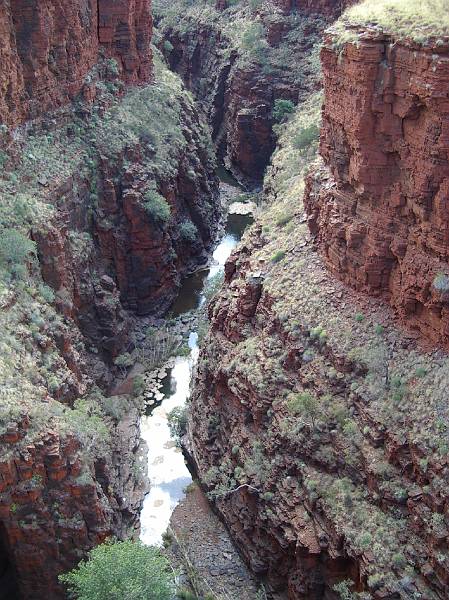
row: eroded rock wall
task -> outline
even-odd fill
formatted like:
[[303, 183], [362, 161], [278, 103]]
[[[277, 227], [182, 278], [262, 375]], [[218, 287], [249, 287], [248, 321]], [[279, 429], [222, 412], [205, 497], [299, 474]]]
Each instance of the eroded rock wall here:
[[101, 56], [116, 59], [123, 80], [128, 83], [149, 82], [151, 75], [151, 51], [150, 46], [152, 26], [150, 0], [137, 0], [130, 2], [79, 0], [72, 2], [61, 0], [47, 0], [43, 2], [35, 0], [4, 0], [0, 8], [0, 29], [2, 36], [2, 72], [0, 78], [0, 120], [3, 125], [16, 126], [28, 119], [33, 119], [69, 102], [80, 94], [89, 96], [89, 73], [95, 66]]
[[[323, 30], [330, 18], [328, 11], [308, 11], [300, 7], [294, 15], [288, 10], [284, 12], [276, 3], [263, 5], [260, 12], [253, 13], [243, 4], [233, 9], [222, 3], [217, 7], [222, 13], [200, 15], [187, 13], [175, 24], [164, 18], [164, 11], [157, 18], [162, 39], [160, 46], [172, 70], [180, 74], [188, 89], [192, 90], [208, 118], [219, 155], [240, 179], [251, 184], [260, 182], [275, 146], [274, 123], [272, 109], [276, 99], [288, 100], [296, 104], [320, 86], [317, 62], [313, 58]], [[234, 22], [243, 35], [252, 22], [260, 25], [263, 32], [263, 48], [258, 56], [251, 54], [251, 50], [238, 46], [229, 33], [229, 22]]]
[[3, 447], [9, 453], [0, 460], [0, 540], [6, 554], [10, 580], [15, 582], [10, 595], [0, 596], [6, 598], [17, 597], [30, 600], [46, 597], [52, 600], [67, 597], [57, 578], [58, 574], [69, 570], [83, 557], [86, 551], [113, 535], [120, 537], [132, 536], [139, 529], [139, 514], [145, 488], [132, 471], [140, 441], [136, 415], [131, 412], [115, 431], [113, 445], [117, 457], [107, 454], [100, 460], [93, 460], [75, 437], [66, 436], [55, 426], [47, 430], [31, 443], [27, 441], [27, 430], [35, 426], [27, 416], [0, 438]]
[[449, 246], [447, 209], [449, 172], [448, 151], [449, 130], [447, 85], [449, 80], [449, 50], [444, 44], [425, 48], [384, 37], [366, 36], [355, 44], [347, 44], [338, 50], [332, 47], [333, 39], [330, 35], [322, 51], [325, 94], [321, 148], [324, 166], [317, 168], [309, 179], [306, 200], [310, 226], [328, 265], [336, 275], [358, 290], [386, 297], [405, 322], [417, 328], [433, 342], [447, 344], [449, 329], [449, 312], [447, 303]]

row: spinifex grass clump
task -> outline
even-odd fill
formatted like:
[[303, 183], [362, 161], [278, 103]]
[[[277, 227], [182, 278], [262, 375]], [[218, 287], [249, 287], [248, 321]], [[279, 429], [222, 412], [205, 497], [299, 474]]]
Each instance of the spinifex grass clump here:
[[338, 35], [344, 38], [347, 25], [366, 26], [376, 26], [396, 37], [409, 38], [419, 43], [424, 43], [430, 39], [436, 39], [448, 36], [449, 28], [449, 0], [366, 0], [350, 8], [344, 13], [337, 26]]

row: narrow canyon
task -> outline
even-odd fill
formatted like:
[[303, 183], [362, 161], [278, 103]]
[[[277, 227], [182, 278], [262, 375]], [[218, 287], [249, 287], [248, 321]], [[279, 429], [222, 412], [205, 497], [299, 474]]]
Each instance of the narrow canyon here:
[[0, 0], [0, 517], [0, 600], [202, 599], [233, 600], [442, 600], [449, 597], [449, 157], [449, 0]]

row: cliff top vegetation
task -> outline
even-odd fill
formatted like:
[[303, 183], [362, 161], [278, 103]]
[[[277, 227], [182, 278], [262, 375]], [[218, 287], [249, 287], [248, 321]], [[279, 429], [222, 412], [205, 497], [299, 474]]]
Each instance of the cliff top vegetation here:
[[425, 43], [431, 39], [436, 39], [438, 44], [444, 41], [438, 38], [449, 36], [449, 0], [367, 0], [350, 8], [345, 12], [339, 21], [336, 28], [340, 41], [349, 41], [346, 27], [351, 26], [374, 26], [396, 37], [409, 38], [418, 43]]

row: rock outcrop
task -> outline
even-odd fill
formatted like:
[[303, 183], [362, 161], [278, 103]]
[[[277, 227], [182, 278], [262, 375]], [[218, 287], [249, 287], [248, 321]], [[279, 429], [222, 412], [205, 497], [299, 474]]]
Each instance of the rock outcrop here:
[[2, 69], [0, 76], [0, 123], [13, 127], [29, 119], [33, 119], [69, 102], [79, 95], [89, 95], [89, 75], [101, 57], [114, 59], [122, 79], [127, 83], [144, 83], [149, 81], [151, 76], [151, 52], [150, 45], [152, 25], [150, 0], [116, 1], [111, 0], [41, 1], [4, 0], [0, 8], [0, 32], [2, 39], [0, 54]]
[[88, 550], [113, 535], [120, 537], [132, 536], [139, 527], [139, 514], [145, 486], [133, 473], [133, 464], [137, 463], [140, 440], [136, 414], [131, 412], [117, 428], [112, 446], [116, 454], [116, 459], [106, 453], [101, 460], [93, 461], [86, 447], [82, 447], [78, 438], [64, 435], [56, 427], [47, 429], [32, 442], [27, 441], [28, 429], [34, 425], [26, 415], [15, 428], [10, 429], [0, 437], [2, 448], [7, 448], [10, 454], [0, 460], [0, 546], [3, 550], [0, 578], [2, 585], [0, 597], [5, 600], [15, 598], [30, 600], [45, 598], [53, 600], [67, 597], [57, 578], [58, 574], [71, 569]]
[[448, 293], [449, 289], [448, 187], [449, 182], [448, 142], [449, 138], [447, 85], [449, 80], [449, 48], [443, 43], [424, 47], [382, 35], [371, 34], [360, 37], [357, 44], [349, 43], [339, 49], [333, 48], [334, 36], [330, 34], [322, 51], [325, 97], [321, 143], [321, 153], [324, 163], [309, 177], [306, 204], [310, 226], [327, 264], [335, 274], [357, 290], [385, 297], [396, 310], [406, 324], [418, 329], [431, 341], [446, 345], [449, 331]]

